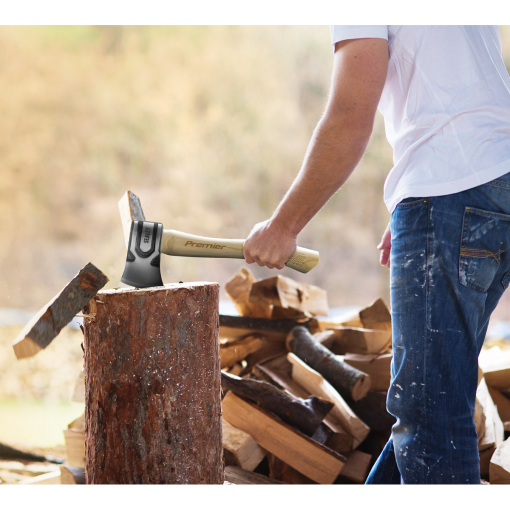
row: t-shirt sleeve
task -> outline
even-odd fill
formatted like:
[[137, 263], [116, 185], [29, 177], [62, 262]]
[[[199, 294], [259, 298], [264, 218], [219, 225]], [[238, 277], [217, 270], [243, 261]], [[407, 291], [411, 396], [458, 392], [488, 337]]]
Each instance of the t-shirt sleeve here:
[[350, 39], [367, 38], [380, 38], [388, 40], [388, 25], [331, 25], [330, 28], [332, 46], [337, 42]]

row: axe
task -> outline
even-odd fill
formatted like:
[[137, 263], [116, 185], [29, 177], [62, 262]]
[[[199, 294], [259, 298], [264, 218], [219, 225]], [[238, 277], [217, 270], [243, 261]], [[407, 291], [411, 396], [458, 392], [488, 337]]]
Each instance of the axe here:
[[[172, 230], [164, 230], [162, 223], [146, 221], [139, 198], [128, 190], [119, 202], [119, 206], [127, 250], [125, 269], [121, 281], [125, 284], [140, 288], [159, 286], [163, 285], [160, 270], [160, 253], [176, 256], [244, 259], [243, 250], [244, 239], [224, 239], [203, 237]], [[287, 266], [300, 272], [306, 273], [316, 266], [319, 260], [319, 252], [299, 247], [286, 263]]]

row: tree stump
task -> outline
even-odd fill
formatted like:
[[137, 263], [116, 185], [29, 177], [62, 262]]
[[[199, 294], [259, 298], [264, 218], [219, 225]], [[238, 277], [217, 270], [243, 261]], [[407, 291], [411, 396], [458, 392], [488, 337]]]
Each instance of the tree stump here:
[[84, 309], [85, 319], [86, 453], [86, 484], [223, 484], [219, 332], [219, 285], [214, 283], [191, 283], [142, 289], [121, 289], [100, 291]]

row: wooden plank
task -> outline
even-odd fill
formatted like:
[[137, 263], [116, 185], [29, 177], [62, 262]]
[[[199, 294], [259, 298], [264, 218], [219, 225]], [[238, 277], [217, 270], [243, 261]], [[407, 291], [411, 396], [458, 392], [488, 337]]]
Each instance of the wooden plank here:
[[225, 481], [235, 485], [267, 484], [281, 484], [282, 482], [272, 479], [263, 475], [251, 472], [235, 466], [226, 466], [224, 474]]
[[329, 311], [326, 291], [316, 286], [300, 283], [290, 278], [279, 275], [274, 277], [264, 279], [253, 283], [250, 291], [249, 302], [254, 303], [277, 306], [284, 308], [291, 308], [303, 312], [307, 312], [313, 315], [320, 315], [327, 316]]
[[241, 316], [257, 317], [262, 318], [271, 318], [272, 314], [272, 306], [270, 305], [258, 303], [249, 303], [249, 296], [252, 285], [256, 280], [250, 270], [246, 267], [242, 267], [225, 285], [225, 291], [236, 307], [236, 308]]
[[499, 390], [491, 386], [488, 386], [489, 393], [497, 409], [497, 413], [503, 422], [510, 421], [510, 400]]
[[301, 326], [292, 329], [287, 338], [286, 342], [287, 348], [312, 368], [321, 374], [340, 394], [344, 399], [351, 398], [356, 401], [361, 399], [366, 396], [371, 386], [371, 379], [369, 375], [343, 362], [328, 349], [321, 344], [317, 342], [307, 329]]
[[491, 459], [490, 463], [489, 480], [491, 484], [510, 484], [510, 438], [501, 443], [496, 450]]
[[347, 353], [341, 359], [346, 363], [371, 376], [371, 391], [387, 391], [390, 385], [391, 377], [391, 362], [393, 356], [391, 352], [386, 353], [376, 354], [359, 354]]
[[31, 357], [47, 347], [60, 332], [73, 318], [96, 294], [109, 280], [98, 268], [89, 262], [59, 293], [40, 310], [22, 330], [14, 341], [13, 348], [17, 359]]
[[267, 342], [264, 338], [258, 335], [248, 335], [250, 336], [233, 339], [229, 339], [228, 341], [220, 343], [220, 350], [221, 368], [225, 368], [233, 366], [236, 363], [246, 358], [250, 354], [256, 351], [265, 345]]
[[227, 422], [251, 435], [261, 447], [272, 453], [297, 470], [318, 483], [327, 484], [333, 483], [345, 463], [345, 458], [339, 454], [314, 441], [260, 408], [236, 396], [232, 392], [228, 392], [223, 401], [223, 417]]
[[391, 344], [391, 331], [379, 330], [373, 330], [361, 328], [352, 328], [339, 326], [331, 329], [335, 336], [331, 344], [330, 350], [337, 355], [343, 355], [348, 353], [365, 354], [372, 354], [381, 353], [387, 350]]
[[370, 391], [366, 396], [366, 397], [358, 401], [354, 401], [350, 399], [346, 399], [346, 403], [355, 414], [372, 430], [389, 432], [396, 421], [395, 417], [388, 413], [386, 404], [387, 398], [387, 392], [374, 392]]
[[[225, 462], [226, 466], [230, 457], [235, 461], [235, 465], [249, 471], [253, 471], [261, 462], [265, 455], [264, 450], [258, 446], [252, 436], [241, 430], [233, 426], [224, 420], [222, 420], [222, 441], [224, 450]], [[227, 455], [227, 451], [231, 456]]]
[[355, 449], [366, 437], [371, 429], [360, 419], [356, 416], [333, 386], [320, 374], [314, 370], [292, 353], [288, 353], [288, 359], [292, 364], [292, 377], [299, 385], [303, 387], [311, 393], [327, 400], [333, 403], [334, 407], [330, 413], [340, 424], [342, 428], [354, 438], [353, 445]]

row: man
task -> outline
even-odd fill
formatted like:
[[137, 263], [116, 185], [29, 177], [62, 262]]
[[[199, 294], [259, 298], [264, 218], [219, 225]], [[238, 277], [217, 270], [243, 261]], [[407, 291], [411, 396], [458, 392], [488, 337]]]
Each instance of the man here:
[[383, 113], [387, 137], [394, 150], [394, 165], [385, 182], [384, 199], [392, 217], [380, 244], [381, 264], [389, 266], [393, 331], [392, 378], [387, 400], [388, 411], [397, 418], [390, 439], [367, 479], [367, 483], [480, 483], [477, 438], [473, 415], [477, 381], [477, 360], [491, 314], [510, 281], [510, 80], [503, 62], [498, 27], [481, 26], [333, 26], [331, 31], [334, 48], [334, 67], [329, 99], [324, 113], [315, 130], [298, 176], [270, 219], [254, 226], [244, 246], [245, 261], [280, 270], [295, 250], [298, 233], [347, 179], [362, 157], [371, 133], [376, 107]]

